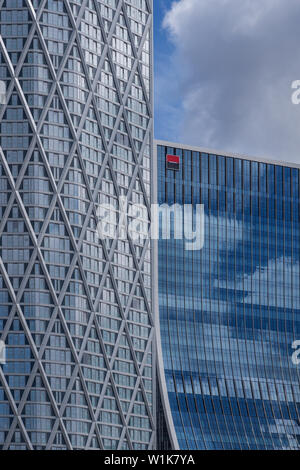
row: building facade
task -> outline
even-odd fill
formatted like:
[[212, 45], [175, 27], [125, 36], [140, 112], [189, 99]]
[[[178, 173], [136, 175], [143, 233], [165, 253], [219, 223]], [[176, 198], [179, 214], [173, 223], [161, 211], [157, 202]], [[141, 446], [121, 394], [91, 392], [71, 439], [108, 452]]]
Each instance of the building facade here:
[[[169, 399], [163, 404], [172, 442], [181, 449], [242, 449], [249, 450], [300, 449], [300, 406], [299, 367], [293, 361], [293, 342], [300, 340], [300, 239], [299, 166], [219, 153], [165, 142], [157, 142], [157, 199], [159, 204], [193, 205], [193, 230], [203, 230], [204, 244], [193, 249], [174, 231], [177, 215], [173, 215], [175, 225], [171, 224], [171, 236], [158, 242], [158, 289], [161, 344], [160, 383], [162, 389], [167, 389]], [[204, 205], [204, 218], [200, 226], [197, 220], [195, 210], [197, 205]]]
[[151, 252], [149, 241], [133, 240], [129, 237], [102, 239], [97, 231], [100, 205], [111, 203], [118, 209], [120, 195], [130, 202], [142, 202], [149, 208], [152, 149], [152, 0], [0, 0], [0, 81], [6, 85], [6, 103], [0, 106], [0, 339], [6, 346], [6, 364], [0, 366], [0, 449], [151, 449], [155, 444], [155, 357], [153, 344], [154, 326], [152, 315]]

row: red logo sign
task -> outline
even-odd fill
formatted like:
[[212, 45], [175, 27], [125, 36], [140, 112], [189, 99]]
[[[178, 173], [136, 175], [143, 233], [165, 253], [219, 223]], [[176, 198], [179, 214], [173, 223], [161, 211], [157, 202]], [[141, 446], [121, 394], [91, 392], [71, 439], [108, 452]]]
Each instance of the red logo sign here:
[[179, 171], [180, 167], [180, 157], [175, 155], [168, 155], [166, 156], [167, 168], [168, 170]]

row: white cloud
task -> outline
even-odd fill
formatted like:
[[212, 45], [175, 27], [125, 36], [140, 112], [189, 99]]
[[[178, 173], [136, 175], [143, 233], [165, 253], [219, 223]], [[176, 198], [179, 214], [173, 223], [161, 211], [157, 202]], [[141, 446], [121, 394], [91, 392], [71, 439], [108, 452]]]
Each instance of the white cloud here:
[[[257, 268], [252, 274], [244, 274], [242, 278], [236, 282], [221, 281], [219, 284], [232, 289], [246, 293], [243, 299], [245, 303], [256, 305], [269, 305], [270, 307], [289, 308], [299, 308], [299, 296], [296, 287], [299, 283], [300, 269], [300, 264], [287, 257], [280, 257], [276, 259], [270, 259], [266, 266], [262, 268]], [[283, 294], [281, 286], [286, 285]], [[268, 292], [268, 296], [262, 294], [262, 292]]]
[[[300, 106], [293, 105], [291, 101], [292, 92], [291, 85], [294, 80], [300, 79], [300, 49], [299, 45], [300, 4], [298, 0], [217, 0], [180, 0], [173, 3], [164, 20], [164, 27], [168, 30], [175, 47], [175, 51], [168, 68], [169, 75], [178, 81], [177, 91], [183, 103], [176, 139], [187, 143], [230, 151], [300, 162]], [[171, 100], [170, 93], [166, 93], [166, 101]]]

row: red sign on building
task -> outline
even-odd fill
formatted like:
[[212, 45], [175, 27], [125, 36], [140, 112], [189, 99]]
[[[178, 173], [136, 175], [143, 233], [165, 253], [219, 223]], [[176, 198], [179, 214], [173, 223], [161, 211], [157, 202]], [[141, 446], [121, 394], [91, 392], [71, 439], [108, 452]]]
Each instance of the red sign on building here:
[[177, 171], [179, 171], [180, 167], [180, 157], [175, 155], [167, 155], [166, 158], [167, 165], [167, 169]]

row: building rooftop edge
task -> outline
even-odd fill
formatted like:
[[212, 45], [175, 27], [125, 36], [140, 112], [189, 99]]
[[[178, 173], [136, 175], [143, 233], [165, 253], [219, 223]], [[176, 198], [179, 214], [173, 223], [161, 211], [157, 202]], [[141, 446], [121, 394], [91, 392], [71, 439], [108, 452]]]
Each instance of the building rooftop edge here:
[[220, 150], [210, 149], [203, 147], [184, 144], [180, 143], [161, 140], [155, 139], [154, 141], [155, 145], [161, 145], [176, 148], [182, 150], [187, 150], [205, 153], [221, 156], [236, 158], [244, 160], [253, 161], [263, 163], [276, 165], [293, 168], [300, 169], [300, 163], [298, 164], [294, 162], [290, 162], [275, 160], [271, 158], [261, 157], [235, 153], [228, 152], [224, 152]]

